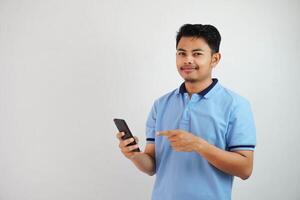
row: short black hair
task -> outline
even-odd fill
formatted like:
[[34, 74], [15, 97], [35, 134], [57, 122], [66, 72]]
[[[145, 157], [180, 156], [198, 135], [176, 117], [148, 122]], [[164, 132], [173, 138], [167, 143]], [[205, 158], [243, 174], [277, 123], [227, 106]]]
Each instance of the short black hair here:
[[196, 24], [184, 24], [184, 25], [180, 27], [179, 31], [177, 32], [176, 41], [176, 49], [181, 38], [182, 37], [191, 37], [200, 38], [204, 39], [212, 51], [212, 53], [216, 53], [219, 52], [219, 48], [221, 40], [221, 36], [217, 28], [212, 25], [206, 24], [208, 25]]

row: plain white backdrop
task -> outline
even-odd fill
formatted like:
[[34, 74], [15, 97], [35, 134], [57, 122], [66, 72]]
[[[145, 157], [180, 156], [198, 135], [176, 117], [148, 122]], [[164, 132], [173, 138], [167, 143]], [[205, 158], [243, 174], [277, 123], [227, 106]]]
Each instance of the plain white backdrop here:
[[117, 131], [112, 121], [114, 117], [125, 118], [134, 134], [140, 138], [142, 150], [145, 145], [145, 124], [148, 113], [155, 99], [178, 87], [182, 82], [175, 65], [175, 37], [179, 27], [186, 23], [213, 24], [218, 28], [222, 36], [221, 48], [222, 58], [214, 73], [222, 84], [245, 97], [251, 102], [257, 129], [257, 144], [253, 174], [251, 178], [245, 181], [235, 178], [233, 192], [233, 200], [282, 200], [300, 200], [299, 118], [300, 114], [299, 64], [300, 52], [300, 2], [296, 0], [264, 1], [209, 1], [193, 0], [189, 1], [93, 0], [18, 0], [0, 0], [0, 200], [104, 200], [127, 199], [133, 200], [150, 199], [154, 178], [140, 172], [120, 153], [115, 135]]

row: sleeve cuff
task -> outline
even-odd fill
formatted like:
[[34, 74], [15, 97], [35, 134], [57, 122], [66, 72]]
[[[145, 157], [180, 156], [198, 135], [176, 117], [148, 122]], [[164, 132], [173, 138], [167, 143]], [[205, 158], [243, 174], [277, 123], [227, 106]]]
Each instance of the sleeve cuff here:
[[233, 145], [235, 146], [230, 146], [226, 149], [228, 149], [228, 151], [243, 150], [254, 150], [255, 149], [255, 145]]
[[155, 138], [146, 138], [146, 142], [149, 143], [155, 143]]

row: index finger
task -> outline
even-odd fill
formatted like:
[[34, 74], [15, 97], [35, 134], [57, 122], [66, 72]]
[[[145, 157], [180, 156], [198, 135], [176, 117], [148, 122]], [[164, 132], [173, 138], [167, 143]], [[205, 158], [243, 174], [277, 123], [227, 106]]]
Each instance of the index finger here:
[[159, 136], [165, 136], [170, 137], [175, 135], [178, 133], [176, 131], [168, 130], [166, 131], [160, 131], [156, 134]]

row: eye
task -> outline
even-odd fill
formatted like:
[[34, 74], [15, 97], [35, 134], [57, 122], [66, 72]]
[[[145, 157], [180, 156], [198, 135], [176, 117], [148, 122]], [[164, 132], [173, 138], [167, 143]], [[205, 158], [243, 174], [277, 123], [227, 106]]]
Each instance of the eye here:
[[184, 52], [177, 52], [177, 54], [181, 56], [185, 56], [187, 54]]
[[192, 55], [197, 56], [204, 55], [202, 53], [198, 52], [197, 52]]

